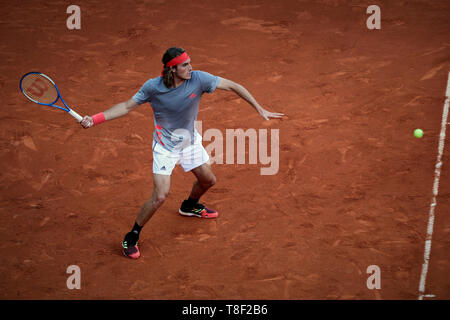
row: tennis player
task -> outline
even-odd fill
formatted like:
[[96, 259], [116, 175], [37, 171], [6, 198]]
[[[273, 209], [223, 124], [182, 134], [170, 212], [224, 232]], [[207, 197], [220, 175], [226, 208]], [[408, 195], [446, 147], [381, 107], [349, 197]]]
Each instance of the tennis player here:
[[153, 109], [155, 130], [153, 137], [153, 176], [154, 188], [151, 198], [144, 203], [139, 212], [131, 231], [126, 234], [122, 243], [124, 256], [134, 259], [140, 258], [138, 240], [142, 228], [164, 202], [169, 192], [171, 174], [176, 164], [180, 164], [185, 172], [191, 171], [196, 178], [189, 197], [183, 201], [179, 209], [179, 215], [209, 219], [218, 217], [219, 213], [199, 202], [202, 195], [217, 182], [208, 162], [209, 157], [202, 144], [202, 138], [195, 128], [201, 98], [204, 93], [213, 93], [216, 88], [224, 90], [231, 90], [249, 103], [264, 119], [275, 118], [281, 118], [284, 114], [270, 112], [261, 107], [249, 92], [242, 86], [232, 81], [201, 71], [193, 71], [190, 57], [184, 49], [176, 47], [170, 47], [164, 54], [162, 58], [163, 68], [161, 76], [147, 80], [140, 89], [130, 100], [120, 103], [105, 111], [92, 116], [85, 116], [80, 123], [85, 129], [106, 121], [122, 117], [140, 105], [149, 102]]

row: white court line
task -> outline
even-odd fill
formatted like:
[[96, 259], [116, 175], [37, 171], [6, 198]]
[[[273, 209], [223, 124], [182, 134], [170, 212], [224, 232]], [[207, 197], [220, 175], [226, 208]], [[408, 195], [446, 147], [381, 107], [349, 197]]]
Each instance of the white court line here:
[[419, 295], [418, 300], [423, 300], [424, 297], [434, 297], [434, 295], [429, 294], [425, 295], [425, 291], [426, 279], [428, 271], [431, 248], [433, 229], [435, 216], [434, 212], [437, 204], [437, 200], [436, 199], [438, 195], [439, 184], [442, 162], [441, 160], [444, 148], [447, 121], [449, 109], [450, 95], [450, 72], [449, 72], [447, 85], [446, 92], [446, 97], [444, 105], [442, 119], [440, 136], [439, 140], [438, 153], [437, 159], [435, 167], [435, 173], [433, 189], [433, 198], [430, 207], [428, 225], [427, 230], [427, 234], [425, 243], [424, 262], [422, 266], [422, 269], [419, 287]]

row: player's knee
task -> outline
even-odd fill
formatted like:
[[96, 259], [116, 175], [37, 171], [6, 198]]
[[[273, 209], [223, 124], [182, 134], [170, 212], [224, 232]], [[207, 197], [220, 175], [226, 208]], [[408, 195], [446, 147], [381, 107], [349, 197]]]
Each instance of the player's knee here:
[[216, 184], [216, 178], [217, 177], [213, 176], [211, 177], [206, 181], [205, 185], [209, 188], [210, 188]]
[[166, 197], [167, 196], [163, 194], [159, 194], [158, 196], [157, 194], [155, 201], [160, 205], [165, 201]]
[[157, 203], [161, 205], [166, 199], [168, 195], [168, 191], [157, 191], [155, 195], [155, 200]]

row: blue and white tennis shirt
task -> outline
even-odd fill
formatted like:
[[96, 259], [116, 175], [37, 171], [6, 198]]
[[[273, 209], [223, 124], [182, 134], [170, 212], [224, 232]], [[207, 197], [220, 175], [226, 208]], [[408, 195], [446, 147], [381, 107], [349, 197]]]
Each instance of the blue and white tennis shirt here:
[[199, 109], [199, 103], [204, 92], [210, 93], [214, 92], [221, 78], [202, 71], [192, 71], [191, 75], [191, 79], [185, 81], [179, 86], [175, 88], [168, 88], [164, 85], [162, 76], [148, 80], [132, 98], [136, 103], [142, 104], [148, 101], [153, 109], [155, 126], [154, 139], [162, 145], [169, 151], [178, 150], [190, 143], [194, 143], [195, 131], [195, 122], [197, 118]]

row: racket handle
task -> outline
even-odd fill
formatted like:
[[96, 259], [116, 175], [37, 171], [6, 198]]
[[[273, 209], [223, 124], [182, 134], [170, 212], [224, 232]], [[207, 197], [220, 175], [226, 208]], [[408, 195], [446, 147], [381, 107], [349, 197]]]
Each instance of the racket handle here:
[[81, 122], [83, 118], [77, 113], [74, 110], [70, 109], [68, 113], [70, 114], [78, 120], [78, 122]]

